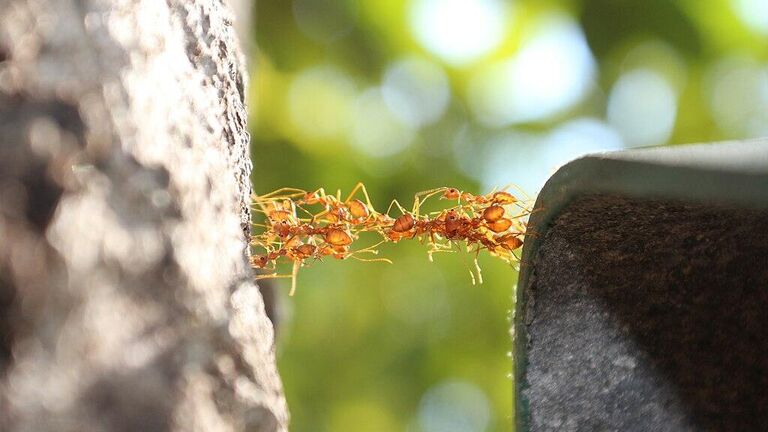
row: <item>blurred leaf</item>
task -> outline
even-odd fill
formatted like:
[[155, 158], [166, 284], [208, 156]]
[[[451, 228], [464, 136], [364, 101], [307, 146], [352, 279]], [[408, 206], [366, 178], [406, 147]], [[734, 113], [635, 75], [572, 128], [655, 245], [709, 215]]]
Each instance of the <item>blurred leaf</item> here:
[[673, 0], [583, 0], [581, 12], [581, 21], [590, 46], [598, 58], [603, 58], [614, 48], [637, 37], [648, 38], [658, 38], [664, 40], [688, 56], [695, 57], [702, 54], [702, 45], [698, 31], [689, 18]]

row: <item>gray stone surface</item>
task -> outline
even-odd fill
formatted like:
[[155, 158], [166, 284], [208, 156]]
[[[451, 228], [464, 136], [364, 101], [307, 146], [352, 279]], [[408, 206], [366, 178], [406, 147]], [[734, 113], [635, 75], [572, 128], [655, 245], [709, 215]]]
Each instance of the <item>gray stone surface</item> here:
[[630, 199], [604, 195], [578, 198], [563, 210], [547, 230], [535, 257], [523, 320], [526, 332], [527, 369], [520, 385], [529, 410], [527, 420], [532, 431], [591, 431], [768, 430], [768, 295], [768, 212], [741, 208], [683, 204], [671, 201]]
[[231, 14], [221, 1], [0, 0], [0, 431], [287, 431], [288, 415], [274, 358], [273, 331], [246, 260], [251, 167], [246, 127], [244, 62], [233, 31]]

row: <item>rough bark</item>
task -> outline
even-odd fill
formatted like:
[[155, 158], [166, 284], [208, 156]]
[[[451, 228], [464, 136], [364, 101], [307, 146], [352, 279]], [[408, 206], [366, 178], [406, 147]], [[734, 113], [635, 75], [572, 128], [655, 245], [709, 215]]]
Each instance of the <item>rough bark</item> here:
[[250, 164], [244, 102], [244, 67], [229, 12], [221, 0], [114, 1], [102, 0], [0, 0], [0, 431], [198, 430], [203, 431], [275, 431], [287, 429], [287, 410], [274, 360], [273, 332], [246, 260]]

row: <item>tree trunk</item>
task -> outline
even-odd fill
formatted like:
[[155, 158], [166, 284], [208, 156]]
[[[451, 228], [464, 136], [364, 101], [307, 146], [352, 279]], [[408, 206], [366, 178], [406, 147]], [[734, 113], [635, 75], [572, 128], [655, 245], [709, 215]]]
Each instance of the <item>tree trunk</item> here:
[[273, 332], [247, 262], [251, 162], [249, 158], [244, 101], [244, 65], [228, 8], [219, 0], [116, 1], [98, 0], [0, 0], [0, 430], [7, 431], [182, 431], [286, 431], [288, 416], [274, 357]]

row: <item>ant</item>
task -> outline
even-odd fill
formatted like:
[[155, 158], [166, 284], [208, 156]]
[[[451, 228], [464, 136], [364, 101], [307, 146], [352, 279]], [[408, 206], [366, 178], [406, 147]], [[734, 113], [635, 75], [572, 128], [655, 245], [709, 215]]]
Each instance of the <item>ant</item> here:
[[[474, 285], [477, 277], [482, 284], [482, 274], [477, 259], [482, 249], [512, 265], [520, 261], [515, 251], [522, 246], [526, 232], [525, 220], [532, 211], [525, 203], [504, 189], [483, 195], [474, 195], [448, 186], [415, 193], [412, 209], [407, 211], [397, 200], [392, 200], [385, 213], [375, 211], [364, 183], [358, 183], [343, 201], [339, 189], [335, 195], [328, 194], [321, 188], [310, 192], [294, 188], [282, 188], [264, 195], [253, 197], [255, 208], [266, 215], [265, 224], [255, 224], [264, 230], [252, 237], [252, 246], [263, 251], [250, 259], [255, 268], [274, 270], [278, 260], [284, 259], [294, 263], [291, 275], [280, 275], [274, 272], [257, 276], [257, 279], [287, 277], [293, 279], [289, 296], [295, 293], [298, 270], [311, 260], [318, 261], [330, 256], [341, 260], [351, 258], [368, 262], [392, 262], [384, 258], [361, 258], [362, 254], [378, 254], [376, 247], [385, 242], [398, 242], [404, 239], [418, 239], [429, 244], [428, 255], [431, 262], [436, 252], [454, 252], [454, 246], [464, 243], [468, 252], [473, 252], [475, 271], [469, 270]], [[457, 201], [455, 206], [436, 212], [421, 214], [421, 208], [425, 201], [439, 195], [442, 200]], [[380, 242], [368, 247], [353, 251], [349, 248], [359, 237], [360, 232], [376, 231], [382, 238]], [[389, 215], [394, 207], [402, 213], [397, 218]], [[321, 210], [314, 213], [308, 209], [312, 206], [320, 206]], [[365, 201], [355, 198], [360, 192]]]

